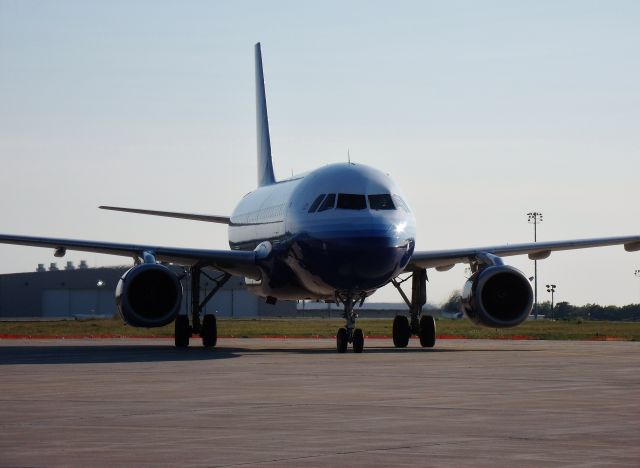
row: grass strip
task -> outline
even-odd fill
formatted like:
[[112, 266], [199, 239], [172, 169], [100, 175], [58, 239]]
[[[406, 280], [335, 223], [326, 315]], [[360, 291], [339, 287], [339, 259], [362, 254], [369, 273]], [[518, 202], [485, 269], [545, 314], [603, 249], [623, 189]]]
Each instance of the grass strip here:
[[[596, 340], [610, 338], [632, 341], [640, 341], [640, 322], [568, 321], [528, 321], [518, 327], [509, 329], [496, 329], [479, 327], [466, 320], [443, 320], [437, 320], [437, 334], [441, 337], [447, 337], [489, 339], [516, 339], [520, 338], [558, 340]], [[172, 337], [174, 332], [173, 324], [164, 327], [149, 329], [128, 327], [118, 319], [103, 320], [102, 319], [68, 321], [0, 322], [0, 337], [19, 336], [42, 337], [73, 337], [84, 336], [89, 337], [112, 336], [135, 337]], [[344, 321], [336, 319], [218, 319], [218, 332], [221, 337], [316, 337], [333, 337]], [[363, 329], [366, 336], [391, 336], [392, 319], [364, 319], [358, 321], [358, 326]]]

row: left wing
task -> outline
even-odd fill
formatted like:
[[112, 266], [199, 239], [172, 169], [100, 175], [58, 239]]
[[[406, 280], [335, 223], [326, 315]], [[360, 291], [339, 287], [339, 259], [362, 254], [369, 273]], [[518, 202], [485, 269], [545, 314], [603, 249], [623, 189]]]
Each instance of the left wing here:
[[558, 251], [617, 245], [624, 245], [625, 250], [631, 252], [640, 250], [640, 236], [615, 237], [547, 242], [542, 242], [482, 247], [463, 249], [430, 251], [414, 252], [405, 271], [413, 271], [424, 268], [435, 268], [439, 271], [445, 271], [460, 263], [472, 263], [479, 255], [488, 253], [501, 257], [527, 254], [531, 260], [538, 260], [546, 258], [554, 251]]
[[0, 234], [0, 243], [29, 246], [54, 248], [56, 256], [64, 256], [66, 250], [80, 251], [131, 257], [135, 259], [142, 259], [146, 253], [150, 253], [159, 261], [190, 265], [200, 264], [204, 266], [211, 266], [220, 270], [234, 274], [246, 276], [257, 279], [261, 278], [257, 263], [263, 253], [259, 250], [251, 251], [192, 249], [160, 246], [127, 244], [80, 240], [10, 235]]

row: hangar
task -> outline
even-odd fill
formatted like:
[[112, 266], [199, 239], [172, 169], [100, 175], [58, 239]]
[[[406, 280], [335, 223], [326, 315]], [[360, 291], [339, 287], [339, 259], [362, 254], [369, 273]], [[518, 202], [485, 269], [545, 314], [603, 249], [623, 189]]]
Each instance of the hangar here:
[[[43, 264], [39, 264], [36, 272], [16, 273], [0, 275], [0, 318], [31, 318], [36, 317], [55, 318], [74, 317], [78, 318], [95, 316], [110, 317], [117, 313], [115, 298], [115, 289], [121, 277], [131, 266], [121, 266], [89, 268], [85, 260], [76, 265], [69, 261], [61, 270], [56, 263], [51, 263], [48, 269]], [[212, 312], [221, 317], [265, 317], [294, 316], [296, 312], [296, 301], [280, 301], [274, 305], [266, 304], [264, 300], [246, 291], [243, 278], [234, 276], [215, 294], [205, 307], [205, 312]], [[190, 281], [182, 281], [184, 290], [182, 306], [184, 312], [190, 296]], [[208, 279], [203, 279], [201, 292], [203, 299], [216, 284]], [[219, 272], [204, 269], [210, 276], [214, 277]]]

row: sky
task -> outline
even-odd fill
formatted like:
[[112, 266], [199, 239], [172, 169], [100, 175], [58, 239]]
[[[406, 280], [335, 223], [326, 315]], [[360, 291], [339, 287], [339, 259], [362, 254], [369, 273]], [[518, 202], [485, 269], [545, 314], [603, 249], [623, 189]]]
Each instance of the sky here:
[[[533, 241], [533, 226], [527, 223], [526, 212], [541, 211], [545, 219], [538, 227], [538, 241], [640, 234], [637, 179], [640, 169], [640, 3], [635, 1], [325, 1], [321, 2], [267, 1], [0, 1], [0, 233], [4, 233], [220, 249], [228, 248], [226, 226], [97, 210], [100, 204], [229, 215], [240, 197], [255, 188], [256, 163], [253, 43], [262, 43], [275, 173], [281, 178], [347, 159], [386, 171], [398, 182], [417, 217], [417, 250], [430, 250]], [[557, 284], [556, 301], [621, 305], [640, 302], [640, 253], [626, 253], [621, 246], [553, 254], [539, 263], [539, 301], [549, 300], [544, 284]], [[57, 261], [47, 249], [0, 245], [0, 273], [33, 271], [38, 264]], [[464, 265], [445, 273], [429, 272], [428, 301], [439, 304], [466, 282]], [[90, 265], [125, 264], [126, 258], [69, 252], [64, 260], [87, 259]], [[388, 286], [370, 299], [375, 302], [400, 302], [397, 292]], [[513, 256], [506, 262], [533, 276], [533, 261]]]

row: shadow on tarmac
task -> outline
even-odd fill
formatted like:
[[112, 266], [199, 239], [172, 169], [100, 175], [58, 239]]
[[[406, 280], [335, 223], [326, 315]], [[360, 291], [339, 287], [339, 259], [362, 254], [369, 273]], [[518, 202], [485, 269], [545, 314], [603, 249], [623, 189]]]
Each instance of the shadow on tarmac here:
[[147, 346], [115, 345], [43, 345], [38, 346], [0, 346], [0, 365], [31, 364], [74, 364], [97, 363], [169, 362], [217, 360], [238, 357], [237, 350], [227, 349], [207, 349], [203, 348], [177, 349], [172, 346], [165, 346], [151, 345]]
[[[237, 358], [243, 355], [283, 353], [288, 354], [315, 355], [337, 355], [334, 347], [320, 348], [289, 347], [283, 348], [262, 348], [220, 347], [210, 349], [194, 346], [184, 349], [177, 349], [170, 345], [97, 345], [68, 345], [0, 346], [0, 365], [59, 364], [83, 364], [148, 362], [213, 361], [223, 359]], [[467, 352], [536, 351], [533, 349], [465, 349], [411, 348], [398, 349], [390, 347], [365, 347], [364, 354], [443, 353], [456, 352]], [[349, 349], [346, 354], [354, 355], [353, 351]]]

